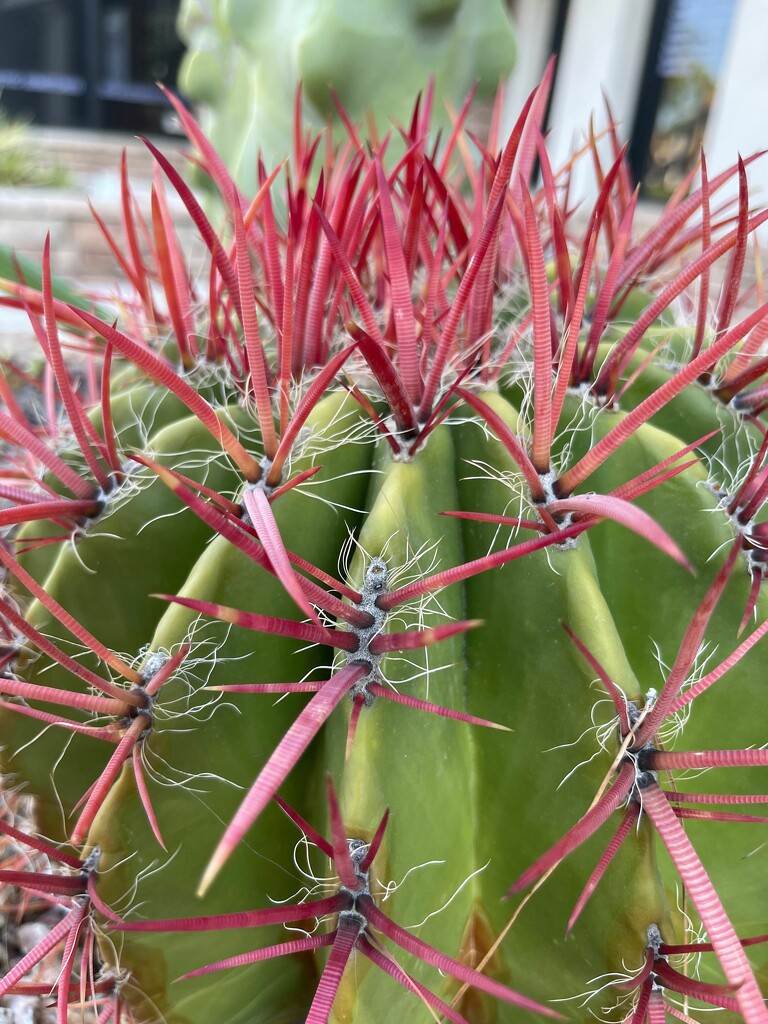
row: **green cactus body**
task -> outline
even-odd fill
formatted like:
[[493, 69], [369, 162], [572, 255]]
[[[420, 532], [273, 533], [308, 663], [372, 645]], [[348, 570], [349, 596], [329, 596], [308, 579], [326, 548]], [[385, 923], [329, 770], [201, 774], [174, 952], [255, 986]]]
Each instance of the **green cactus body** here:
[[[429, 917], [436, 907], [448, 906], [417, 931], [421, 938], [442, 949], [456, 950], [470, 919], [479, 890], [475, 878], [452, 900], [459, 883], [477, 871], [473, 806], [474, 756], [472, 732], [458, 722], [414, 712], [376, 697], [370, 707], [362, 708], [357, 732], [344, 771], [340, 798], [345, 821], [355, 834], [370, 841], [369, 822], [377, 822], [386, 807], [398, 808], [379, 860], [385, 871], [378, 880], [382, 892], [389, 881], [402, 879], [402, 894], [397, 889], [382, 905], [390, 916], [414, 924]], [[395, 463], [387, 446], [380, 447], [376, 465], [381, 474], [372, 477], [368, 513], [359, 535], [359, 548], [352, 563], [350, 580], [359, 588], [372, 558], [421, 576], [437, 552], [442, 564], [457, 564], [461, 557], [460, 531], [456, 522], [436, 519], [438, 512], [457, 503], [453, 443], [447, 427], [436, 430], [411, 463]], [[465, 710], [466, 688], [462, 637], [445, 639], [436, 649], [385, 656], [380, 674], [394, 687], [414, 677], [406, 692], [458, 710]], [[395, 1022], [408, 1014], [411, 994], [402, 990], [393, 999], [388, 979], [368, 965], [344, 980], [336, 1005], [335, 1017], [339, 1022], [374, 1018]], [[326, 747], [334, 775], [343, 768], [348, 715], [339, 715], [329, 725]], [[419, 623], [427, 628], [444, 620], [442, 614], [428, 608], [391, 615], [390, 631]], [[447, 618], [463, 618], [462, 593], [455, 587], [440, 603]], [[447, 799], [435, 802], [428, 798], [429, 779], [438, 779]], [[415, 975], [427, 984], [428, 968]], [[415, 865], [427, 865], [408, 877]]]
[[[0, 609], [3, 769], [34, 796], [38, 839], [0, 825], [0, 833], [62, 867], [0, 867], [0, 881], [58, 902], [62, 912], [38, 959], [64, 949], [55, 995], [61, 1022], [85, 989], [91, 993], [83, 1020], [129, 1019], [136, 1024], [411, 1024], [444, 1018], [460, 1024], [514, 1024], [541, 1015], [660, 1024], [679, 994], [686, 1022], [714, 1004], [745, 1024], [767, 1024], [763, 996], [768, 966], [765, 819], [764, 633], [768, 459], [761, 375], [739, 378], [737, 356], [759, 367], [768, 308], [733, 312], [740, 280], [727, 274], [723, 320], [681, 327], [667, 307], [641, 332], [654, 289], [640, 257], [664, 252], [630, 233], [633, 202], [617, 180], [622, 157], [601, 181], [592, 234], [605, 275], [547, 219], [559, 196], [551, 181], [534, 197], [527, 190], [549, 83], [536, 92], [505, 149], [465, 179], [450, 170], [458, 141], [436, 163], [418, 116], [405, 131], [405, 159], [351, 145], [310, 196], [315, 149], [301, 141], [287, 196], [248, 207], [189, 115], [185, 120], [229, 212], [232, 236], [218, 237], [172, 167], [161, 164], [201, 229], [212, 255], [210, 320], [195, 338], [169, 340], [165, 327], [146, 339], [81, 310], [90, 351], [104, 341], [114, 368], [95, 390], [112, 402], [69, 402], [70, 428], [44, 433], [3, 393], [3, 437], [42, 438], [51, 451], [41, 462], [8, 441], [2, 558], [10, 581]], [[133, 273], [139, 283], [188, 281], [168, 228]], [[438, 23], [471, 5], [418, 4], [423, 46], [437, 46]], [[34, 950], [0, 978], [0, 996], [29, 992]], [[42, 297], [11, 285], [18, 304], [51, 312], [50, 258], [45, 254]], [[684, 221], [676, 207], [664, 214], [671, 259]], [[744, 192], [731, 247], [744, 249], [749, 230]], [[232, 3], [221, 23], [245, 29], [253, 12]], [[55, 401], [70, 397], [65, 372], [54, 358]], [[613, 301], [602, 289], [624, 296], [617, 319], [595, 328]], [[44, 350], [55, 355], [60, 345], [49, 315]], [[706, 189], [686, 201], [693, 213], [710, 202]], [[72, 540], [34, 546], [56, 528]], [[627, 235], [617, 244], [607, 217]]]
[[[137, 491], [126, 500], [118, 493], [109, 498], [106, 513], [88, 526], [84, 536], [58, 553], [44, 580], [45, 590], [86, 628], [98, 630], [100, 637], [116, 651], [133, 656], [148, 643], [164, 608], [148, 595], [178, 590], [193, 564], [197, 550], [203, 546], [209, 533], [201, 521], [191, 516], [180, 516], [178, 504], [151, 472], [138, 465], [124, 486]], [[31, 748], [24, 745], [39, 733], [37, 722], [26, 723], [14, 715], [12, 729], [20, 751], [6, 761], [6, 770], [31, 779], [39, 801], [40, 822], [46, 834], [61, 836], [61, 813], [68, 814], [91, 785], [97, 772], [98, 757], [93, 740], [74, 735], [66, 752], [67, 769], [52, 779], [50, 769], [62, 752], [60, 737], [47, 732]], [[151, 439], [150, 449], [161, 463], [182, 455], [186, 473], [224, 491], [237, 485], [235, 476], [224, 460], [217, 460], [210, 436], [194, 417], [184, 417], [160, 429]], [[24, 669], [25, 677], [38, 685], [68, 688], [76, 684], [68, 669], [35, 658]], [[38, 601], [32, 601], [26, 616], [31, 625], [49, 637], [67, 642], [72, 634]], [[83, 663], [96, 668], [98, 659], [90, 657]]]
[[[112, 389], [110, 410], [120, 450], [126, 453], [133, 451], [152, 451], [157, 440], [162, 429], [184, 418], [187, 409], [173, 394], [159, 390], [156, 385], [137, 379], [135, 368], [128, 367], [117, 375]], [[36, 546], [35, 541], [62, 534], [62, 528], [48, 519], [24, 524], [18, 532], [21, 565], [40, 583], [44, 582], [58, 555], [57, 545]], [[92, 416], [95, 429], [103, 429], [100, 405]], [[81, 469], [82, 458], [70, 457], [72, 464]], [[49, 473], [46, 482], [55, 487], [56, 483]], [[68, 453], [64, 452], [63, 457], [66, 462]]]
[[[535, 757], [520, 743], [515, 754], [501, 757], [504, 734], [477, 734], [477, 820], [482, 822], [479, 860], [491, 859], [487, 892], [507, 886], [559, 833], [553, 821], [572, 816], [575, 809], [587, 807], [611, 764], [611, 747], [598, 758], [594, 732], [584, 733], [597, 698], [590, 672], [571, 645], [563, 644], [562, 621], [571, 625], [630, 696], [637, 696], [641, 688], [627, 659], [611, 610], [600, 587], [590, 542], [583, 536], [572, 550], [538, 552], [497, 572], [491, 587], [479, 579], [468, 581], [467, 613], [481, 618], [504, 643], [488, 647], [480, 631], [467, 637], [468, 688], [471, 712], [488, 717], [502, 704], [506, 709], [505, 723], [524, 736], [544, 726]], [[605, 881], [613, 888], [605, 903], [577, 925], [577, 941], [565, 940], [565, 924], [596, 856], [591, 846], [558, 869], [557, 898], [544, 887], [522, 911], [520, 932], [510, 931], [509, 963], [521, 976], [540, 979], [539, 998], [557, 989], [560, 999], [575, 991], [586, 973], [600, 974], [641, 960], [647, 926], [654, 921], [672, 928], [648, 834], [641, 832]], [[466, 479], [461, 482], [462, 507], [474, 512], [487, 508], [486, 486], [492, 487], [497, 508], [510, 499], [506, 483], [482, 484]], [[482, 557], [493, 538], [487, 525], [467, 521], [464, 533], [465, 557]], [[510, 457], [496, 441], [489, 461], [495, 469], [521, 481]], [[472, 423], [461, 430], [460, 456], [468, 461], [479, 429]], [[511, 915], [510, 908], [489, 899], [487, 905], [499, 932]], [[517, 420], [512, 409], [497, 396], [485, 396], [510, 424]], [[559, 968], [551, 976], [541, 977], [535, 965], [556, 956]], [[553, 810], [546, 838], [540, 798]], [[501, 862], [490, 854], [502, 847], [507, 854]], [[575, 763], [582, 767], [569, 778]]]
[[[183, 878], [200, 877], [210, 850], [210, 842], [238, 805], [238, 788], [247, 785], [295, 716], [295, 696], [275, 705], [268, 696], [231, 698], [225, 707], [216, 708], [213, 693], [206, 694], [198, 688], [242, 681], [277, 682], [315, 674], [327, 659], [321, 649], [297, 651], [295, 642], [281, 637], [266, 645], [258, 633], [217, 622], [200, 623], [196, 613], [172, 604], [158, 620], [147, 655], [168, 654], [192, 639], [200, 652], [190, 680], [163, 693], [147, 756], [168, 779], [155, 802], [159, 821], [176, 823], [164, 838], [169, 851], [177, 850], [193, 819], [210, 841], [185, 843]], [[147, 963], [152, 967], [151, 983], [143, 994], [170, 1021], [202, 1023], [218, 1012], [233, 1020], [292, 1020], [306, 1003], [306, 992], [315, 973], [311, 958], [252, 966], [241, 980], [234, 975], [223, 991], [204, 979], [193, 981], [178, 1003], [169, 984], [190, 966], [200, 945], [196, 936], [127, 936], [119, 958], [121, 964], [142, 976]], [[291, 618], [295, 607], [277, 580], [220, 537], [202, 549], [179, 594]], [[321, 460], [336, 501], [349, 511], [364, 506], [371, 452], [362, 444], [339, 445], [339, 438], [351, 439], [360, 423], [354, 402], [342, 391], [323, 400], [308, 421], [307, 455], [296, 468]], [[121, 901], [137, 875], [136, 852], [143, 871], [152, 867], [161, 853], [149, 829], [132, 779], [128, 776], [94, 824], [90, 840], [103, 848], [102, 894], [109, 903]], [[224, 913], [238, 908], [244, 892], [251, 900], [269, 895], [279, 899], [296, 881], [280, 861], [296, 841], [295, 830], [275, 807], [264, 820], [256, 858], [244, 849], [227, 883], [216, 887], [206, 913]], [[322, 483], [314, 496], [296, 490], [282, 498], [275, 512], [288, 547], [332, 573], [356, 513], [339, 511], [324, 500], [329, 485]], [[201, 905], [187, 885], [168, 884], [175, 857], [167, 854], [168, 869], [149, 878], [150, 900], [167, 916], [195, 915]], [[211, 785], [199, 775], [214, 750], [226, 750], [213, 804], [196, 792]], [[232, 955], [253, 948], [252, 936], [237, 932], [217, 938], [217, 954]], [[198, 730], [188, 730], [185, 710], [211, 704], [198, 715], [207, 721], [204, 747]], [[294, 779], [287, 798], [302, 807], [304, 783]], [[310, 777], [318, 771], [317, 756], [310, 752], [305, 759], [305, 771]], [[266, 990], [264, 1001], [243, 1003], [243, 992]], [[273, 928], [271, 939], [279, 942], [281, 929]], [[117, 833], [112, 826], [116, 817], [123, 823]]]
[[[645, 508], [656, 518], [669, 524], [669, 531], [679, 538], [693, 564], [699, 568], [697, 580], [684, 580], [654, 552], [634, 543], [634, 538], [617, 538], [611, 525], [599, 537], [597, 531], [591, 538], [599, 565], [621, 565], [621, 573], [602, 572], [599, 586], [612, 609], [629, 657], [638, 677], [653, 686], [660, 677], [658, 658], [670, 663], [679, 642], [679, 620], [688, 621], [706, 590], [705, 574], [711, 553], [730, 543], [730, 530], [707, 487], [704, 473], [694, 469], [669, 482], [664, 495], [654, 491], [642, 499]], [[714, 688], [689, 705], [690, 717], [680, 728], [687, 750], [760, 746], [765, 742], [763, 725], [754, 715], [732, 716], [733, 701], [746, 708], [757, 706], [765, 683], [761, 652], [755, 651], [744, 657], [727, 690]], [[719, 836], [706, 827], [711, 823], [693, 821], [688, 825], [692, 841], [728, 906], [734, 924], [741, 934], [755, 934], [766, 911], [760, 907], [762, 874], [753, 836], [746, 825]], [[708, 630], [706, 655], [713, 667], [732, 644], [747, 599], [748, 581], [743, 571], [735, 575], [719, 604], [717, 620]], [[760, 769], [751, 768], [728, 780], [728, 793], [752, 794], [760, 792]], [[629, 597], [650, 573], [659, 582], [653, 612], [645, 605], [633, 607]], [[651, 463], [679, 442], [652, 428], [646, 446]], [[737, 885], [717, 873], [718, 860], [726, 850], [744, 866]], [[685, 779], [686, 792], [711, 793], [714, 787], [711, 772]], [[768, 612], [764, 590], [757, 602], [756, 618], [763, 622]], [[765, 951], [757, 950], [753, 962], [765, 972]], [[717, 978], [710, 965], [706, 980]], [[597, 477], [596, 486], [605, 487], [607, 482]]]

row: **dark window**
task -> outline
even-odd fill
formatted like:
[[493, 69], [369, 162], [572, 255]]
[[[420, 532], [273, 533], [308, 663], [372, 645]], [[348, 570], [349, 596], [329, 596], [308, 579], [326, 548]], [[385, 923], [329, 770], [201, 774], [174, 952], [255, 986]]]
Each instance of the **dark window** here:
[[11, 114], [24, 116], [43, 124], [141, 131], [161, 131], [168, 123], [168, 107], [154, 82], [161, 81], [174, 87], [183, 48], [174, 30], [179, 0], [0, 0], [0, 102]]

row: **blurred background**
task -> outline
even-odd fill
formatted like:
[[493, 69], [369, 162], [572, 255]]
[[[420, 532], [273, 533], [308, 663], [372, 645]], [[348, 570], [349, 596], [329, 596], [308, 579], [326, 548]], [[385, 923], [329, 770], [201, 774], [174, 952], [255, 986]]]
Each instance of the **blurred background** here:
[[184, 47], [176, 32], [178, 0], [0, 0], [0, 102], [7, 114], [32, 120], [35, 124], [80, 129], [157, 132], [168, 128], [166, 111], [154, 82], [158, 80], [174, 87]]
[[[553, 162], [557, 167], [588, 131], [591, 111], [596, 132], [606, 125], [605, 96], [629, 146], [628, 159], [645, 203], [667, 200], [697, 161], [703, 143], [711, 174], [768, 144], [768, 0], [399, 0], [305, 0], [15, 0], [0, 0], [0, 242], [39, 256], [46, 228], [51, 227], [59, 274], [95, 281], [112, 269], [83, 198], [91, 197], [107, 221], [119, 219], [116, 171], [123, 145], [129, 145], [132, 181], [148, 189], [152, 166], [132, 137], [137, 133], [167, 135], [164, 147], [176, 153], [180, 147], [176, 117], [155, 84], [158, 80], [179, 91], [197, 111], [241, 183], [254, 173], [256, 151], [241, 144], [249, 132], [273, 163], [290, 144], [290, 100], [297, 76], [325, 82], [326, 65], [340, 67], [335, 48], [347, 46], [365, 62], [381, 51], [392, 62], [381, 36], [394, 24], [402, 36], [392, 44], [403, 51], [402, 38], [416, 42], [407, 57], [422, 82], [432, 70], [454, 105], [475, 77], [490, 94], [501, 71], [506, 77], [505, 127], [509, 128], [552, 53], [558, 55], [547, 121]], [[356, 116], [389, 85], [394, 90], [407, 70], [397, 66], [386, 84], [379, 69], [373, 99], [365, 98], [358, 67], [338, 91]], [[345, 41], [344, 10], [370, 9], [371, 39]], [[768, 195], [767, 159], [750, 166], [750, 184], [755, 194]], [[584, 160], [573, 181], [576, 194], [594, 191], [593, 169]], [[269, 123], [250, 123], [250, 110], [269, 107]], [[325, 12], [325, 38], [315, 25], [318, 10]], [[315, 50], [307, 56], [305, 35], [315, 32]], [[443, 47], [441, 34], [452, 37], [453, 50]], [[414, 18], [411, 28], [400, 25], [399, 16]]]

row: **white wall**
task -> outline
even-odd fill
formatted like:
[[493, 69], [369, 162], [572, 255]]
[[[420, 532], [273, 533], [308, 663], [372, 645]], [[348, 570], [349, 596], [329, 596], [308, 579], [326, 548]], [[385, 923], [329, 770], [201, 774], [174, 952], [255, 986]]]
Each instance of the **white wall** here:
[[[554, 167], [566, 161], [575, 144], [583, 141], [593, 111], [597, 130], [606, 125], [603, 92], [607, 95], [625, 141], [632, 130], [639, 97], [655, 0], [571, 0], [550, 114], [549, 149]], [[704, 142], [710, 176], [735, 162], [738, 152], [744, 157], [768, 146], [768, 0], [739, 0], [730, 32]], [[503, 126], [509, 132], [526, 97], [540, 79], [548, 57], [557, 6], [556, 0], [516, 0], [513, 9], [518, 31], [519, 49], [517, 66], [508, 83]], [[768, 154], [748, 168], [750, 190], [757, 200], [768, 203]], [[596, 195], [590, 161], [582, 161], [573, 176], [573, 194], [590, 200]]]
[[[632, 128], [645, 61], [649, 34], [655, 5], [654, 0], [571, 0], [551, 112], [550, 154], [554, 168], [566, 161], [575, 144], [583, 140], [589, 124], [590, 113], [594, 112], [596, 131], [606, 126], [603, 92], [608, 97], [614, 116], [620, 124], [620, 136], [626, 140]], [[580, 161], [576, 168], [573, 180], [573, 193], [592, 198], [596, 192], [590, 161]]]
[[[704, 146], [710, 176], [735, 162], [737, 153], [745, 157], [761, 149], [768, 149], [768, 3], [764, 0], [740, 0], [735, 15], [705, 135]], [[768, 202], [768, 155], [753, 163], [747, 170], [751, 194], [762, 203]]]
[[502, 138], [509, 135], [528, 96], [539, 83], [548, 59], [557, 8], [557, 0], [516, 0], [512, 8], [517, 37], [517, 56], [514, 71], [507, 80], [502, 121]]

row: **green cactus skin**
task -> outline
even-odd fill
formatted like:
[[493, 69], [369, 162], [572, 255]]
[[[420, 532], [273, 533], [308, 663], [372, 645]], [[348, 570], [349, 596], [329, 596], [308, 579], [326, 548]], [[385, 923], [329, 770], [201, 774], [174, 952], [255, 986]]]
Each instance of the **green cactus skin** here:
[[[177, 351], [153, 305], [148, 337], [83, 312], [81, 321], [110, 351], [112, 375], [83, 402], [80, 426], [110, 470], [108, 493], [91, 479], [86, 457], [68, 434], [44, 472], [13, 446], [20, 417], [3, 393], [7, 463], [27, 490], [6, 492], [13, 527], [0, 554], [8, 570], [0, 732], [8, 783], [34, 793], [42, 854], [77, 858], [69, 869], [0, 870], [0, 882], [53, 893], [65, 909], [88, 909], [88, 926], [70, 936], [69, 966], [92, 987], [95, 1010], [141, 1024], [396, 1024], [441, 1018], [487, 1024], [532, 1020], [523, 998], [579, 1024], [594, 1018], [656, 1024], [679, 987], [694, 1018], [715, 997], [730, 1020], [764, 1024], [758, 986], [768, 984], [768, 942], [734, 952], [733, 942], [768, 932], [765, 825], [764, 643], [768, 598], [760, 586], [768, 478], [761, 376], [727, 405], [711, 385], [707, 353], [731, 382], [732, 350], [758, 361], [763, 310], [739, 310], [737, 323], [677, 324], [674, 304], [649, 314], [654, 285], [635, 270], [618, 284], [567, 252], [554, 252], [559, 267], [572, 267], [571, 298], [561, 303], [545, 214], [557, 195], [530, 196], [512, 168], [528, 171], [545, 108], [546, 83], [533, 98], [487, 181], [441, 175], [427, 162], [422, 123], [411, 122], [410, 156], [398, 170], [363, 150], [312, 197], [301, 182], [284, 202], [292, 223], [284, 233], [265, 204], [246, 218], [230, 177], [187, 122], [230, 212], [233, 241], [218, 238], [169, 171], [213, 251], [212, 308]], [[8, 284], [12, 298], [41, 320], [52, 365], [70, 315], [53, 301], [47, 252], [41, 293]], [[699, 943], [705, 917], [714, 951], [704, 950], [693, 975], [716, 992], [678, 974], [654, 989], [657, 972], [682, 970], [665, 945]], [[593, 311], [625, 293], [594, 349], [574, 303], [584, 272], [583, 306]], [[133, 271], [177, 283], [185, 278], [167, 239]], [[625, 837], [575, 922], [570, 919], [596, 864], [623, 821]], [[665, 770], [664, 757], [724, 750], [733, 767]], [[78, 474], [97, 514], [70, 515], [61, 464]], [[648, 322], [609, 393], [603, 373], [643, 316]], [[733, 654], [725, 677], [685, 704], [684, 691]], [[605, 177], [598, 209], [624, 212], [615, 170]], [[697, 862], [674, 856], [686, 834], [714, 884], [714, 912]], [[630, 774], [632, 781], [599, 830], [588, 822]], [[0, 995], [21, 991], [30, 959], [0, 980]], [[65, 968], [55, 991], [61, 1019], [73, 997]], [[743, 196], [731, 247], [743, 248], [749, 230]], [[258, 960], [256, 952], [290, 941], [302, 951]], [[642, 742], [644, 723], [669, 702], [673, 709]], [[660, 825], [653, 793], [682, 816]], [[696, 794], [732, 794], [731, 804], [693, 803]], [[230, 3], [221, 24], [241, 24], [246, 9]], [[391, 933], [371, 919], [362, 880]], [[85, 935], [97, 936], [100, 964], [89, 962]], [[327, 897], [332, 908], [318, 918], [304, 905]], [[370, 848], [370, 873], [354, 857], [359, 841]], [[419, 7], [432, 32], [443, 8]], [[626, 253], [642, 271], [643, 238]], [[70, 388], [59, 366], [55, 390], [62, 401]], [[55, 531], [73, 534], [69, 541], [38, 545]], [[198, 972], [232, 956], [240, 959], [222, 971]], [[97, 695], [94, 679], [120, 699]], [[724, 294], [740, 290], [731, 273]]]
[[[45, 589], [84, 626], [97, 632], [117, 652], [136, 652], [148, 643], [163, 612], [161, 603], [147, 599], [150, 593], [178, 590], [195, 560], [191, 553], [203, 547], [210, 533], [198, 519], [184, 516], [179, 519], [177, 504], [151, 471], [137, 466], [127, 486], [136, 486], [136, 495], [124, 502], [116, 492], [115, 507], [89, 526], [85, 537], [74, 546], [64, 548], [44, 578]], [[67, 816], [98, 773], [98, 744], [86, 737], [74, 736], [66, 753], [62, 776], [37, 781], [40, 763], [54, 764], [61, 753], [60, 737], [48, 733], [31, 747], [23, 746], [40, 732], [37, 723], [26, 723], [13, 714], [13, 735], [20, 749], [8, 763], [8, 770], [34, 778], [40, 823], [44, 833], [63, 840], [62, 813]], [[150, 448], [161, 463], [183, 451], [189, 475], [224, 491], [237, 483], [228, 465], [218, 462], [209, 434], [201, 427], [195, 416], [177, 419], [150, 438]], [[38, 684], [68, 688], [75, 683], [69, 671], [39, 658], [22, 669], [25, 679]], [[66, 642], [69, 633], [39, 601], [32, 601], [27, 612], [28, 621], [46, 636]], [[83, 664], [96, 668], [98, 659], [92, 658]], [[11, 729], [6, 712], [4, 729]]]
[[[574, 808], [588, 806], [608, 767], [611, 757], [593, 760], [563, 786], [559, 785], [574, 765], [594, 756], [594, 735], [580, 736], [594, 704], [593, 676], [571, 645], [562, 644], [561, 622], [568, 622], [631, 696], [641, 691], [615, 626], [610, 604], [602, 594], [589, 539], [582, 537], [574, 550], [539, 552], [498, 572], [490, 589], [479, 578], [468, 582], [467, 604], [471, 614], [477, 614], [503, 641], [499, 647], [484, 645], [480, 631], [467, 637], [471, 711], [488, 716], [502, 701], [508, 709], [506, 721], [518, 732], [525, 732], [536, 723], [546, 722], [551, 738], [568, 736], [568, 748], [556, 750], [557, 741], [542, 743], [540, 756], [533, 757], [518, 743], [514, 754], [501, 757], [498, 735], [477, 736], [478, 817], [488, 825], [479, 830], [484, 840], [482, 862], [502, 843], [509, 845], [508, 864], [496, 865], [487, 893], [504, 886], [504, 876], [517, 875], [559, 834], [553, 820], [571, 816]], [[544, 980], [535, 994], [542, 996], [557, 986], [557, 999], [575, 991], [594, 956], [609, 970], [621, 970], [621, 960], [636, 962], [645, 943], [645, 929], [652, 918], [673, 927], [647, 837], [642, 833], [604, 881], [614, 887], [611, 913], [597, 912], [577, 925], [576, 942], [563, 942], [564, 925], [595, 859], [592, 848], [561, 866], [556, 895], [543, 888], [525, 909], [526, 931], [510, 935], [508, 959], [525, 977], [536, 978], [536, 963], [549, 956], [557, 943], [560, 975]], [[465, 555], [478, 557], [489, 549], [489, 526], [466, 521], [464, 535]], [[464, 508], [483, 512], [488, 497], [466, 479], [461, 486]], [[501, 473], [515, 474], [515, 465], [497, 442], [490, 463]], [[473, 423], [460, 432], [462, 458], [470, 458], [478, 431]], [[500, 930], [509, 918], [508, 909], [488, 900], [494, 926]], [[510, 613], [508, 592], [521, 594], [513, 631], [504, 624]], [[541, 805], [532, 795], [541, 794], [553, 811], [549, 825], [541, 823]], [[486, 396], [509, 423], [517, 419], [498, 397]], [[509, 499], [504, 485], [495, 483], [495, 504]], [[499, 792], [511, 794], [503, 802], [504, 816], [498, 814]], [[509, 820], [517, 823], [514, 843], [509, 833]]]
[[[386, 901], [386, 912], [397, 920], [419, 922], [452, 899], [458, 884], [477, 871], [473, 798], [473, 731], [451, 720], [418, 714], [379, 698], [361, 712], [356, 738], [344, 767], [347, 714], [330, 722], [326, 744], [335, 777], [343, 770], [341, 796], [344, 820], [364, 839], [368, 822], [376, 821], [386, 807], [397, 808], [380, 858], [387, 866], [382, 883], [403, 878], [414, 865], [434, 861], [445, 863], [422, 868]], [[382, 475], [373, 477], [367, 515], [359, 537], [360, 546], [350, 569], [350, 580], [359, 587], [370, 559], [380, 557], [395, 567], [413, 564], [413, 573], [430, 562], [438, 511], [455, 505], [457, 499], [451, 435], [446, 427], [432, 433], [419, 457], [410, 463], [393, 463], [389, 451], [380, 446], [375, 465]], [[335, 1009], [338, 1020], [354, 1020], [379, 1014], [382, 1021], [394, 1022], [407, 1016], [413, 995], [405, 991], [392, 993], [389, 980], [370, 966], [344, 978]], [[462, 637], [455, 637], [428, 651], [431, 680], [428, 689], [421, 680], [410, 692], [462, 711], [466, 701]], [[417, 934], [440, 949], [456, 950], [479, 894], [475, 884], [470, 884]], [[381, 672], [394, 685], [426, 667], [421, 651], [384, 657]], [[441, 564], [457, 564], [461, 559], [459, 523], [447, 520], [441, 530]], [[443, 594], [442, 608], [449, 617], [463, 618], [462, 595], [457, 587]], [[428, 798], [425, 787], [432, 778], [439, 778], [454, 809]], [[419, 610], [398, 618], [397, 628], [419, 622]], [[438, 624], [443, 619], [426, 611], [424, 625]], [[415, 974], [422, 983], [429, 983], [428, 970]], [[444, 982], [437, 994], [446, 997], [446, 993]], [[411, 974], [415, 963], [404, 964]], [[390, 752], [402, 751], [390, 761]]]
[[[273, 1020], [299, 1013], [315, 972], [310, 961], [256, 965], [248, 971], [252, 991], [267, 990], [263, 1004], [243, 1006], [240, 983], [222, 989], [203, 979], [190, 983], [177, 1006], [166, 986], [188, 968], [196, 955], [197, 937], [165, 936], [134, 937], [128, 934], [119, 961], [140, 974], [143, 961], [153, 964], [152, 984], [145, 993], [170, 1022], [204, 1021], [216, 1012], [232, 1020]], [[226, 748], [227, 758], [219, 764], [222, 781], [216, 786], [213, 804], [178, 784], [161, 789], [156, 807], [159, 819], [177, 823], [165, 838], [169, 851], [174, 851], [186, 833], [189, 820], [199, 821], [202, 830], [214, 835], [233, 812], [239, 799], [237, 787], [247, 785], [295, 715], [295, 697], [273, 707], [269, 697], [246, 697], [210, 716], [204, 742], [210, 751]], [[209, 621], [195, 630], [196, 613], [172, 604], [157, 622], [149, 652], [171, 652], [192, 635], [202, 641], [201, 654], [206, 660], [195, 671], [209, 686], [242, 680], [270, 682], [302, 677], [325, 661], [319, 649], [297, 652], [293, 641], [276, 639], [268, 650], [257, 633]], [[290, 616], [294, 607], [277, 580], [255, 565], [222, 538], [216, 538], [203, 553], [179, 593], [229, 603], [246, 610], [270, 610], [270, 614]], [[113, 793], [110, 806], [96, 822], [90, 839], [104, 849], [102, 891], [108, 902], [121, 899], [137, 872], [157, 862], [160, 852], [143, 817], [131, 782]], [[355, 403], [341, 391], [323, 400], [308, 423], [312, 446], [323, 452], [323, 467], [337, 500], [352, 509], [363, 505], [371, 453], [362, 445], [346, 445], [323, 451], [341, 435], [351, 436], [360, 420]], [[336, 554], [346, 539], [346, 525], [335, 509], [320, 500], [328, 487], [322, 483], [313, 495], [296, 490], [284, 496], [275, 512], [286, 544], [329, 572], [336, 571]], [[217, 885], [206, 912], [225, 912], [238, 907], [243, 892], [278, 894], [286, 883], [286, 873], [280, 859], [296, 842], [295, 830], [275, 808], [265, 821], [257, 857], [246, 852], [225, 886]], [[172, 766], [174, 779], [196, 776], [208, 758], [200, 733], [187, 730], [184, 706], [208, 703], [197, 688], [189, 697], [179, 685], [167, 695], [171, 706], [181, 700], [178, 717], [159, 725], [149, 744], [153, 756]], [[193, 891], [169, 889], [166, 870], [150, 878], [151, 900], [172, 916], [195, 915], [201, 906]], [[203, 843], [184, 844], [184, 876], [200, 877], [209, 851]], [[235, 933], [231, 940], [217, 936], [216, 954], [231, 955], [251, 948], [250, 937]], [[296, 781], [290, 790], [290, 800], [302, 805], [302, 784]], [[311, 753], [306, 759], [309, 775], [319, 770]], [[110, 824], [115, 814], [125, 825], [117, 834]], [[271, 941], [280, 941], [280, 928], [274, 928]], [[308, 520], [316, 527], [307, 535]], [[175, 857], [167, 856], [171, 872]]]

